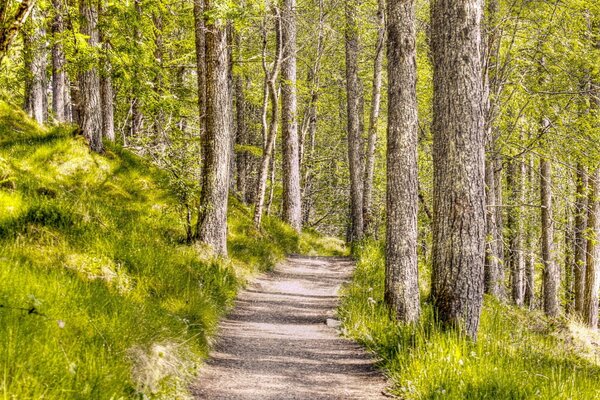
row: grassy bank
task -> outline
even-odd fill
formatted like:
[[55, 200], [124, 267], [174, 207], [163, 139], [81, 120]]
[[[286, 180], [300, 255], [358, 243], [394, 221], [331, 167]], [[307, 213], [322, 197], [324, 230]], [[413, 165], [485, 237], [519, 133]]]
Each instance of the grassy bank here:
[[126, 151], [110, 146], [104, 155], [90, 154], [82, 138], [73, 136], [71, 128], [40, 129], [22, 113], [0, 102], [0, 288], [0, 395], [7, 399], [110, 399], [150, 397], [185, 398], [189, 381], [193, 377], [201, 357], [207, 354], [210, 338], [220, 317], [230, 304], [238, 288], [251, 273], [270, 268], [290, 252], [336, 254], [343, 250], [339, 242], [322, 238], [315, 234], [298, 235], [276, 219], [267, 218], [262, 233], [253, 229], [250, 210], [233, 199], [229, 216], [231, 261], [210, 259], [202, 248], [184, 244], [183, 211], [168, 187], [166, 174]]
[[[600, 335], [566, 320], [548, 320], [540, 313], [519, 309], [486, 299], [480, 327], [479, 341], [475, 344], [450, 332], [442, 332], [434, 325], [431, 306], [424, 302], [422, 323], [416, 328], [403, 327], [394, 322], [383, 303], [384, 265], [382, 244], [373, 242], [362, 245], [356, 252], [358, 263], [353, 282], [345, 288], [343, 300], [339, 312], [346, 334], [360, 342], [379, 356], [381, 367], [389, 377], [393, 385], [392, 392], [405, 399], [600, 399]], [[425, 293], [428, 282], [423, 280], [422, 288]]]

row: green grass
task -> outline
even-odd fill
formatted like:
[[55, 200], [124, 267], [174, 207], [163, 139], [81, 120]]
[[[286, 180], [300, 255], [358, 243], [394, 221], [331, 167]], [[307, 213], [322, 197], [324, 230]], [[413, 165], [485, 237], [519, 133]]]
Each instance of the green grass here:
[[[338, 311], [346, 334], [363, 344], [380, 358], [380, 366], [391, 380], [393, 393], [405, 399], [600, 399], [600, 335], [564, 320], [548, 320], [543, 315], [499, 303], [490, 298], [486, 298], [477, 344], [453, 332], [441, 330], [435, 325], [431, 306], [424, 302], [422, 321], [418, 327], [408, 327], [397, 324], [390, 316], [383, 302], [384, 267], [383, 248], [380, 242], [363, 243], [357, 250], [358, 263], [353, 282], [344, 289], [344, 297]], [[423, 288], [429, 286], [424, 279]]]
[[289, 252], [338, 254], [344, 251], [339, 241], [322, 238], [314, 233], [298, 235], [275, 218], [266, 218], [264, 231], [253, 230], [250, 210], [232, 198], [229, 219], [229, 260], [211, 259], [202, 247], [185, 245], [183, 211], [168, 187], [168, 176], [145, 161], [117, 147], [109, 147], [104, 155], [90, 154], [82, 137], [74, 137], [70, 128], [41, 129], [21, 112], [4, 103], [0, 103], [0, 297], [0, 397], [6, 399], [69, 399], [186, 398], [189, 384], [209, 346], [211, 334], [239, 288], [251, 274], [271, 268]]

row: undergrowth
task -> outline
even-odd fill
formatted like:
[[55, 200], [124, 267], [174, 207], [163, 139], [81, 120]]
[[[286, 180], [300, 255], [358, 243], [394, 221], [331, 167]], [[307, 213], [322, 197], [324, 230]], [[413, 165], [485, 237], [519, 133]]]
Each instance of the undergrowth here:
[[201, 357], [207, 354], [211, 337], [220, 317], [231, 303], [240, 285], [253, 273], [271, 268], [288, 253], [338, 254], [344, 250], [339, 241], [323, 238], [314, 232], [299, 235], [275, 218], [266, 218], [264, 229], [260, 232], [253, 229], [251, 211], [232, 197], [229, 218], [229, 260], [211, 259], [200, 246], [186, 246], [183, 213], [176, 196], [169, 192], [168, 175], [123, 149], [109, 146], [104, 155], [90, 153], [82, 138], [74, 136], [71, 128], [41, 129], [21, 112], [4, 103], [0, 103], [0, 288], [0, 394], [7, 399], [70, 399], [185, 398]]
[[[358, 261], [354, 279], [344, 290], [344, 296], [338, 312], [343, 323], [343, 332], [361, 343], [378, 356], [380, 366], [391, 380], [391, 392], [405, 399], [600, 399], [600, 365], [599, 340], [592, 349], [581, 339], [600, 336], [565, 320], [548, 320], [540, 313], [517, 308], [486, 298], [477, 343], [473, 342], [453, 332], [441, 330], [434, 322], [431, 305], [423, 301], [421, 323], [415, 327], [407, 327], [396, 323], [383, 302], [385, 269], [382, 243], [368, 241], [356, 249]], [[428, 284], [425, 279], [421, 285], [423, 290]]]

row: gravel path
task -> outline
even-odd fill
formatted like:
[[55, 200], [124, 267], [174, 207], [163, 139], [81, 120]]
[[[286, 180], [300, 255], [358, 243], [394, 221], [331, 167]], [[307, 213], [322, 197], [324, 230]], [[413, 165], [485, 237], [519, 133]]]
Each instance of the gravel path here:
[[352, 261], [346, 258], [322, 258], [292, 257], [276, 268], [274, 272], [262, 276], [240, 294], [233, 312], [221, 323], [216, 345], [192, 390], [197, 399], [223, 399], [266, 400], [300, 399], [317, 400], [384, 399], [385, 380], [374, 368], [372, 359], [356, 344], [339, 336], [334, 328], [326, 324], [327, 318], [333, 318], [338, 297], [337, 292], [341, 284], [350, 278], [354, 266]]

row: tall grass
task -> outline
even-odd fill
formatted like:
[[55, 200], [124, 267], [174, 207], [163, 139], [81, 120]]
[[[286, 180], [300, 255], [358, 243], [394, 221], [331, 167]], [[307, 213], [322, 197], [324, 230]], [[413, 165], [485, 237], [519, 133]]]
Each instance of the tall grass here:
[[229, 219], [230, 234], [229, 239], [230, 260], [211, 259], [200, 246], [186, 246], [182, 211], [175, 196], [168, 190], [167, 175], [141, 159], [117, 147], [109, 147], [104, 155], [90, 154], [85, 143], [68, 128], [41, 129], [19, 111], [0, 102], [0, 396], [6, 399], [69, 399], [186, 398], [188, 385], [209, 348], [210, 340], [220, 317], [231, 304], [238, 288], [251, 273], [269, 269], [287, 253], [319, 251], [340, 252], [344, 250], [338, 241], [322, 239], [316, 234], [298, 235], [275, 218], [266, 218], [263, 231], [254, 231], [249, 209], [233, 199]]
[[[392, 382], [391, 392], [405, 399], [600, 399], [600, 347], [596, 347], [595, 355], [588, 354], [565, 320], [547, 320], [543, 315], [499, 303], [490, 298], [486, 299], [481, 321], [478, 341], [474, 343], [452, 331], [444, 331], [436, 326], [430, 304], [423, 302], [422, 322], [417, 327], [407, 327], [396, 323], [383, 303], [384, 283], [384, 261], [382, 243], [370, 242], [362, 245], [356, 251], [358, 262], [353, 282], [345, 288], [339, 314], [346, 334], [359, 341], [378, 356], [380, 365]], [[429, 286], [425, 280], [421, 286]]]

